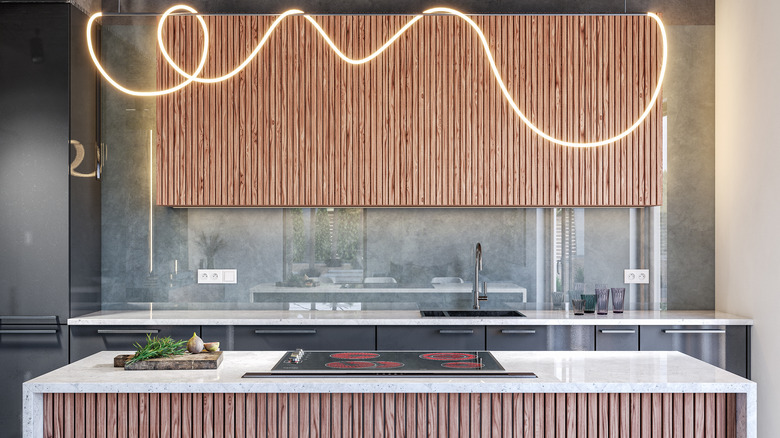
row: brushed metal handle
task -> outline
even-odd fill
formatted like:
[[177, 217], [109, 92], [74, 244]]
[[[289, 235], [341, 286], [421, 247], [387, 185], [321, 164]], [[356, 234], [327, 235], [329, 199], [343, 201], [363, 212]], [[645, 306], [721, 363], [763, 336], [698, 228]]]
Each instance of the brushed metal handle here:
[[722, 334], [726, 333], [726, 329], [666, 329], [662, 332], [669, 334]]
[[315, 329], [298, 329], [278, 330], [260, 329], [255, 330], [255, 334], [315, 334], [317, 333]]
[[0, 330], [0, 334], [56, 334], [58, 331], [55, 329], [45, 329], [37, 330], [33, 329], [27, 330], [8, 330], [4, 329]]
[[600, 332], [606, 334], [635, 334], [637, 330], [631, 329], [600, 329]]
[[439, 332], [441, 334], [471, 334], [475, 333], [473, 329], [440, 329]]
[[100, 329], [96, 331], [99, 334], [156, 334], [160, 332], [160, 329]]
[[534, 329], [502, 329], [501, 332], [503, 334], [536, 334], [536, 330]]
[[38, 320], [51, 319], [55, 321], [59, 318], [55, 315], [40, 315], [30, 316], [8, 315], [0, 315], [0, 320]]

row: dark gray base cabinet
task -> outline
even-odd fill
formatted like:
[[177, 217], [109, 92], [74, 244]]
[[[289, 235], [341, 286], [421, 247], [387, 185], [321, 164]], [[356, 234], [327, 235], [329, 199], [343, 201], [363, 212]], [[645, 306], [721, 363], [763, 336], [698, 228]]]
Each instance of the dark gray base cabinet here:
[[502, 351], [593, 351], [595, 347], [593, 326], [543, 326], [487, 326], [486, 344], [487, 350]]
[[377, 326], [377, 350], [485, 350], [485, 326]]
[[147, 335], [162, 337], [171, 337], [177, 340], [187, 340], [195, 333], [200, 334], [200, 326], [70, 326], [70, 341], [71, 345], [70, 358], [71, 363], [78, 360], [104, 350], [125, 351], [134, 351], [133, 343], [139, 343], [143, 346], [146, 342]]
[[288, 351], [300, 348], [307, 350], [375, 350], [376, 346], [375, 342], [376, 330], [375, 326], [202, 326], [204, 342], [219, 341], [223, 350], [258, 351]]
[[746, 378], [750, 378], [749, 350], [750, 338], [749, 326], [676, 326], [641, 326], [639, 351], [679, 351], [706, 362]]

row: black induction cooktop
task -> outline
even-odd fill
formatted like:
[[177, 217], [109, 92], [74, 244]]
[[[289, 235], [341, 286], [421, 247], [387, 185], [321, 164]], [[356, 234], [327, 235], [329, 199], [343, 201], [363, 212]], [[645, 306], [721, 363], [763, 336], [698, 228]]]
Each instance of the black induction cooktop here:
[[486, 376], [537, 377], [532, 373], [506, 371], [490, 352], [484, 351], [308, 351], [299, 350], [287, 352], [276, 364], [271, 371], [246, 373], [243, 377], [248, 378], [252, 377], [293, 376], [297, 377], [358, 376], [430, 376], [434, 377], [471, 376]]

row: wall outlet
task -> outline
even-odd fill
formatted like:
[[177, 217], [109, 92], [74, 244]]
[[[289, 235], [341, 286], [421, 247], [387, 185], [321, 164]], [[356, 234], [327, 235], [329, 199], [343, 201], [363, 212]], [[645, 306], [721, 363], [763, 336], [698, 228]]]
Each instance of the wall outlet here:
[[649, 284], [650, 277], [649, 273], [649, 269], [624, 269], [624, 283], [629, 284]]
[[197, 274], [197, 284], [233, 284], [237, 283], [237, 269], [198, 269]]

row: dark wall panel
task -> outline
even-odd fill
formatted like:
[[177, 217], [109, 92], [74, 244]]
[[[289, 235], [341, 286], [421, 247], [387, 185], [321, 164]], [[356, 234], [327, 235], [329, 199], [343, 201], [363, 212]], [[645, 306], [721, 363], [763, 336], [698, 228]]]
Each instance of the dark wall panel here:
[[34, 5], [0, 4], [0, 129], [0, 256], [0, 314], [57, 315], [63, 322], [68, 316], [69, 241], [68, 236], [68, 179], [67, 173], [69, 128], [68, 108], [68, 4]]

